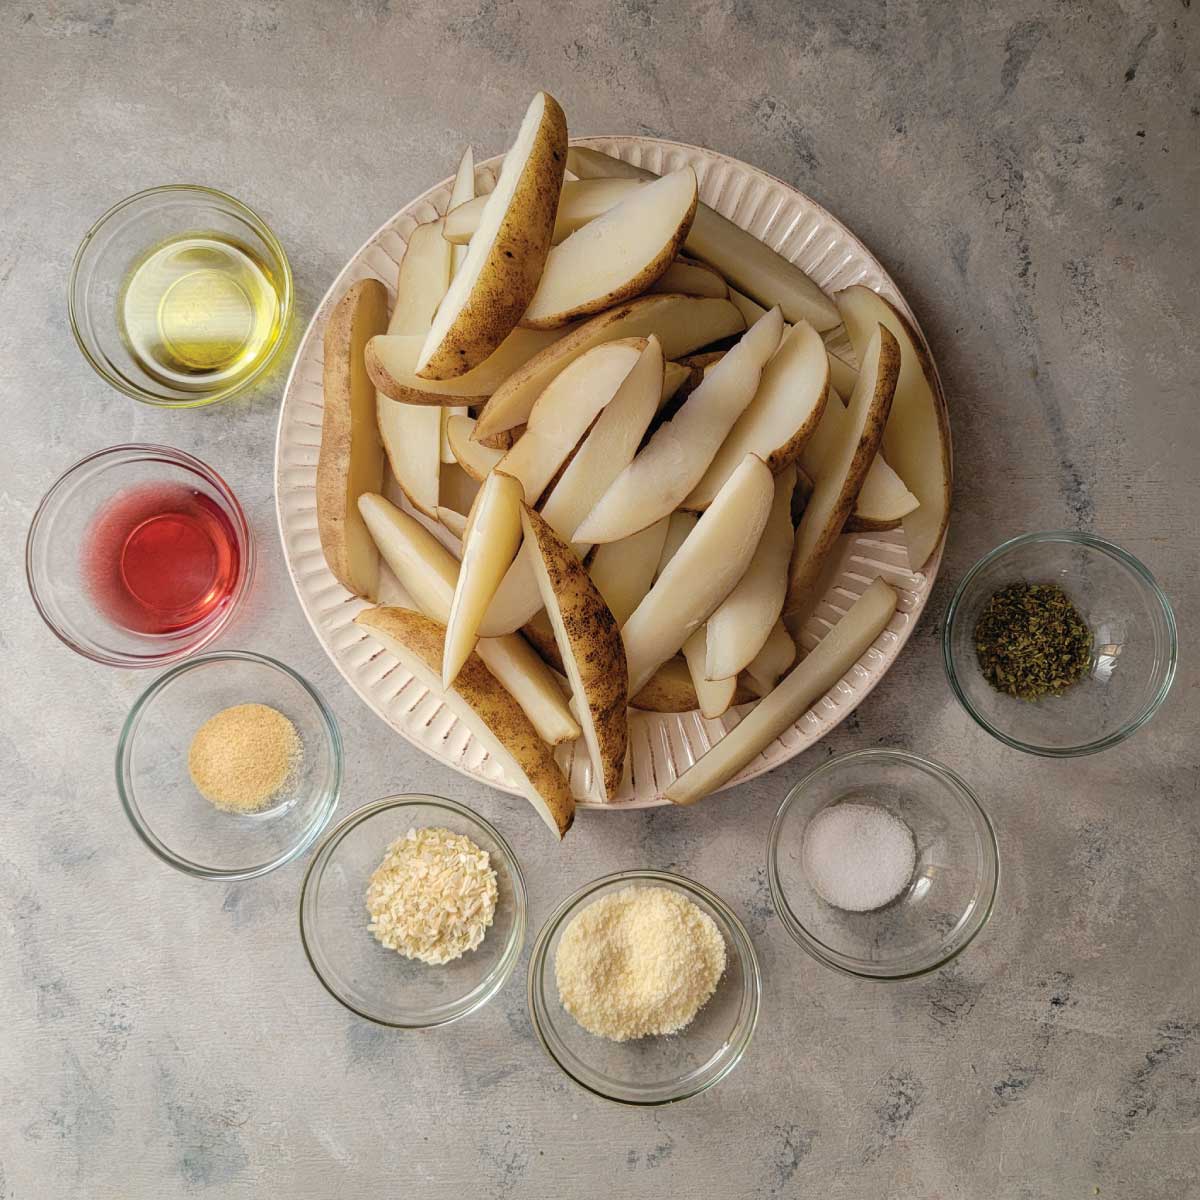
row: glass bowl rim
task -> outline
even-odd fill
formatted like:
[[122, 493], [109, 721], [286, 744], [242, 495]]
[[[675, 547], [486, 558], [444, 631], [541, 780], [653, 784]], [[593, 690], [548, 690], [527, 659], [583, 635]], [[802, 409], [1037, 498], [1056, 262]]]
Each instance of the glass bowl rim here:
[[[1049, 758], [1081, 757], [1111, 748], [1136, 732], [1152, 718], [1164, 702], [1173, 685], [1178, 663], [1178, 638], [1176, 620], [1171, 602], [1150, 571], [1140, 560], [1113, 542], [1094, 534], [1069, 530], [1052, 530], [1022, 534], [1004, 541], [978, 559], [965, 574], [957, 586], [943, 617], [941, 642], [944, 668], [953, 693], [968, 715], [985, 731], [1007, 746], [1022, 752]], [[1019, 547], [1043, 543], [1079, 545], [1106, 555], [1129, 569], [1158, 603], [1167, 630], [1168, 658], [1158, 689], [1138, 714], [1104, 737], [1067, 747], [1042, 746], [1020, 740], [1003, 732], [974, 707], [960, 681], [952, 653], [952, 634], [969, 586], [984, 569]]]
[[[940, 969], [954, 960], [971, 944], [991, 920], [1000, 885], [1001, 867], [998, 842], [992, 821], [972, 790], [957, 773], [937, 762], [906, 750], [883, 747], [869, 747], [833, 756], [810, 771], [790, 789], [773, 818], [768, 837], [767, 854], [768, 882], [776, 913], [789, 936], [813, 958], [835, 971], [858, 979], [883, 983], [915, 979]], [[972, 815], [981, 818], [984, 832], [985, 860], [990, 861], [994, 874], [992, 886], [977, 925], [960, 945], [928, 965], [900, 972], [868, 972], [848, 965], [847, 956], [839, 954], [811, 935], [789, 905], [779, 875], [778, 858], [783, 822], [802, 790], [816, 778], [850, 762], [887, 758], [927, 771], [945, 783]]]
[[[103, 380], [115, 389], [140, 402], [165, 409], [187, 409], [207, 406], [227, 399], [247, 388], [271, 366], [281, 352], [286, 339], [286, 331], [294, 312], [295, 292], [292, 269], [283, 245], [269, 225], [255, 209], [222, 190], [199, 184], [176, 183], [159, 185], [139, 191], [115, 203], [93, 222], [83, 237], [73, 257], [67, 284], [68, 319], [75, 342], [88, 363]], [[201, 394], [194, 399], [168, 397], [138, 386], [114, 374], [92, 354], [82, 334], [82, 318], [85, 307], [77, 297], [79, 276], [86, 250], [106, 225], [126, 209], [160, 195], [172, 193], [204, 196], [218, 201], [247, 222], [264, 241], [280, 269], [282, 284], [280, 311], [280, 335], [269, 352], [251, 373], [214, 392]]]
[[[327, 993], [350, 1012], [381, 1027], [395, 1029], [426, 1029], [449, 1025], [481, 1009], [501, 990], [512, 974], [524, 946], [527, 917], [527, 890], [520, 862], [508, 841], [491, 822], [464, 804], [447, 798], [424, 793], [398, 793], [375, 800], [352, 811], [326, 833], [306, 867], [299, 894], [298, 915], [300, 937], [305, 956], [313, 973]], [[511, 879], [514, 902], [514, 920], [501, 957], [484, 979], [461, 1000], [450, 1004], [450, 1011], [431, 1020], [389, 1020], [365, 1011], [346, 998], [327, 980], [314, 959], [305, 918], [306, 902], [318, 863], [325, 857], [322, 875], [339, 843], [360, 824], [379, 813], [393, 809], [418, 806], [441, 808], [477, 825], [490, 836], [506, 856]]]
[[[292, 861], [311, 847], [327, 824], [337, 805], [343, 777], [343, 750], [340, 731], [333, 713], [320, 694], [303, 676], [285, 664], [266, 655], [248, 651], [227, 650], [198, 655], [172, 667], [151, 683], [136, 700], [124, 722], [118, 742], [115, 761], [116, 783], [122, 806], [135, 831], [143, 842], [158, 858], [186, 874], [199, 878], [233, 882], [262, 876]], [[174, 853], [146, 824], [125, 780], [134, 735], [142, 717], [158, 694], [175, 679], [200, 666], [222, 661], [247, 662], [281, 672], [298, 684], [314, 703], [325, 731], [333, 772], [333, 779], [325, 798], [309, 825], [295, 844], [269, 861], [252, 867], [227, 870], [202, 866]]]
[[[36, 610], [51, 633], [70, 649], [93, 662], [124, 669], [154, 669], [176, 664], [201, 650], [219, 635], [242, 605], [252, 585], [256, 564], [255, 540], [241, 503], [223, 476], [202, 460], [184, 450], [155, 443], [119, 443], [89, 453], [65, 469], [50, 485], [35, 508], [26, 536], [25, 557], [26, 582]], [[63, 486], [81, 469], [107, 456], [131, 453], [150, 458], [163, 458], [192, 470], [214, 486], [231, 509], [245, 565], [236, 594], [216, 619], [200, 628], [195, 639], [183, 642], [166, 654], [144, 659], [108, 652], [98, 652], [79, 643], [51, 618], [38, 587], [33, 561], [33, 545], [51, 501]]]
[[[527, 976], [527, 1002], [534, 1031], [544, 1051], [567, 1078], [585, 1091], [609, 1102], [633, 1108], [653, 1108], [678, 1103], [707, 1091], [729, 1075], [741, 1061], [753, 1038], [761, 1013], [762, 973], [753, 941], [741, 920], [723, 900], [705, 886], [678, 873], [653, 869], [632, 869], [609, 873], [581, 886], [559, 903], [544, 923], [534, 944]], [[749, 1016], [736, 1041], [726, 1044], [727, 1059], [712, 1076], [687, 1089], [659, 1099], [633, 1099], [615, 1096], [578, 1077], [555, 1053], [546, 1034], [537, 997], [540, 983], [545, 976], [550, 942], [569, 914], [575, 911], [582, 902], [601, 889], [614, 884], [634, 881], [667, 883], [700, 899], [720, 915], [734, 934], [735, 948], [744, 975], [743, 1002], [749, 999]]]

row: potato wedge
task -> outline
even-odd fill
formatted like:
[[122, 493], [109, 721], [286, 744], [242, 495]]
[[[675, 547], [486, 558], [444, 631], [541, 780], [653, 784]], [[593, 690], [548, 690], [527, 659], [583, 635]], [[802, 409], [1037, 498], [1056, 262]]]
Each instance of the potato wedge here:
[[595, 548], [589, 563], [589, 574], [621, 627], [648, 593], [656, 577], [669, 524], [669, 518], [664, 518], [631, 537]]
[[490, 449], [473, 440], [471, 436], [476, 421], [468, 415], [448, 414], [445, 418], [445, 432], [453, 457], [466, 473], [481, 483], [504, 458], [504, 452]]
[[441, 434], [441, 411], [435, 408], [423, 408], [397, 403], [376, 391], [376, 420], [380, 439], [393, 475], [404, 496], [414, 508], [428, 516], [435, 516], [440, 496], [441, 472], [440, 446]]
[[425, 615], [401, 608], [364, 609], [355, 619], [425, 687], [443, 697], [447, 706], [497, 760], [557, 837], [561, 838], [573, 823], [575, 805], [568, 783], [554, 759], [553, 753], [519, 706], [477, 655], [469, 655], [457, 677], [455, 687], [445, 692], [439, 683], [444, 649], [444, 628]]
[[918, 571], [937, 548], [948, 526], [952, 475], [948, 421], [944, 396], [922, 339], [904, 316], [888, 301], [864, 286], [854, 286], [838, 294], [838, 307], [861, 362], [876, 322], [887, 328], [900, 345], [900, 377], [883, 444], [887, 460], [919, 502], [919, 507], [903, 518], [911, 567]]
[[572, 691], [583, 734], [592, 761], [597, 793], [603, 802], [614, 800], [621, 783], [628, 747], [628, 724], [627, 720], [628, 684], [624, 646], [618, 626], [579, 558], [537, 512], [525, 505], [521, 515], [525, 541], [531, 546], [534, 572]]
[[[426, 615], [442, 624], [448, 619], [459, 574], [460, 562], [421, 523], [373, 493], [359, 497], [359, 509], [384, 559], [414, 605]], [[541, 738], [551, 746], [580, 736], [580, 730], [550, 670], [535, 651], [522, 637], [512, 635], [502, 638], [480, 640], [475, 647], [479, 657], [526, 713]]]
[[830, 383], [839, 396], [845, 398], [851, 395], [857, 379], [858, 369], [839, 356], [831, 351], [827, 351], [829, 362]]
[[470, 513], [462, 541], [462, 560], [448, 619], [445, 638], [446, 655], [443, 667], [443, 687], [449, 689], [463, 663], [474, 648], [480, 623], [495, 592], [511, 563], [520, 544], [523, 491], [519, 480], [496, 469], [485, 479]]
[[441, 465], [439, 496], [438, 507], [451, 509], [455, 512], [469, 514], [480, 489], [480, 483], [470, 476], [457, 464]]
[[[543, 505], [540, 513], [557, 535], [566, 538], [617, 474], [632, 458], [649, 423], [662, 402], [664, 370], [661, 348], [652, 334], [629, 372], [557, 479]], [[524, 544], [501, 584], [480, 628], [485, 637], [513, 631], [526, 624], [543, 604], [533, 567], [533, 547]], [[582, 559], [591, 548], [588, 544], [572, 544], [572, 552]]]
[[450, 282], [452, 249], [443, 238], [444, 223], [441, 219], [415, 226], [409, 237], [405, 252], [398, 269], [396, 299], [387, 329], [388, 335], [425, 337]]
[[907, 488], [899, 476], [881, 455], [877, 454], [858, 494], [852, 516], [861, 529], [884, 529], [896, 527], [902, 518], [915, 511], [919, 504], [918, 499]]
[[778, 347], [782, 333], [782, 318], [776, 308], [754, 325], [722, 359], [706, 371], [703, 381], [687, 398], [672, 419], [660, 425], [637, 457], [614, 481], [572, 537], [577, 542], [603, 543], [629, 536], [675, 509], [695, 489], [733, 426], [755, 395], [764, 366]]
[[[630, 707], [644, 711], [666, 713], [689, 712], [699, 709], [699, 702], [685, 659], [680, 655], [671, 658], [661, 665], [639, 693], [630, 700]], [[737, 705], [750, 702], [755, 698], [751, 690], [738, 681], [732, 704]]]
[[705, 719], [718, 719], [731, 706], [737, 687], [737, 676], [709, 680], [706, 674], [706, 663], [708, 655], [707, 624], [694, 631], [684, 643], [682, 650], [697, 699], [697, 706]]
[[546, 665], [565, 677], [565, 668], [558, 650], [553, 628], [544, 608], [540, 608], [533, 618], [522, 628], [521, 635], [535, 650]]
[[746, 668], [743, 677], [748, 688], [759, 697], [767, 695], [775, 686], [780, 677], [791, 667], [796, 657], [796, 646], [784, 623], [780, 619], [775, 624], [756, 657]]
[[758, 321], [768, 311], [765, 307], [736, 289], [728, 286], [728, 297], [741, 313], [748, 327]]
[[788, 466], [775, 477], [771, 509], [754, 557], [745, 573], [707, 620], [705, 679], [724, 680], [734, 678], [752, 663], [780, 618], [788, 586], [788, 570], [794, 539], [791, 511], [792, 495], [796, 479], [795, 466]]
[[520, 321], [527, 328], [556, 328], [607, 309], [646, 291], [670, 266], [692, 222], [697, 202], [697, 181], [692, 167], [684, 167], [634, 191], [629, 197], [549, 251], [536, 293]]
[[660, 557], [654, 575], [655, 582], [660, 577], [685, 541], [690, 536], [699, 520], [699, 514], [682, 511], [675, 511], [667, 519], [667, 528]]
[[381, 491], [384, 474], [384, 454], [375, 417], [375, 392], [362, 364], [366, 341], [386, 328], [388, 319], [388, 296], [386, 287], [376, 279], [366, 279], [353, 284], [331, 313], [324, 339], [322, 434], [316, 476], [316, 507], [320, 543], [328, 567], [347, 590], [368, 598], [374, 595], [378, 578], [378, 554], [358, 511], [357, 500], [362, 493]]
[[547, 387], [530, 411], [524, 434], [506, 454], [497, 469], [521, 481], [527, 503], [535, 505], [552, 478], [604, 408], [613, 399], [645, 347], [645, 339], [623, 339], [597, 346], [573, 362]]
[[539, 92], [531, 102], [511, 150], [507, 153], [495, 188], [489, 195], [467, 255], [438, 310], [416, 364], [415, 373], [423, 379], [447, 379], [461, 376], [485, 360], [515, 328], [537, 289], [550, 246], [563, 176], [567, 135], [566, 120], [560, 105], [545, 92]]
[[824, 563], [854, 507], [855, 499], [882, 439], [900, 370], [900, 350], [895, 338], [881, 325], [865, 351], [860, 374], [836, 443], [818, 467], [813, 489], [796, 532], [784, 611], [795, 612], [813, 601], [807, 594], [819, 576]]
[[456, 537], [461, 540], [465, 534], [467, 515], [450, 508], [439, 506], [436, 513], [436, 518], [440, 524]]
[[622, 629], [627, 655], [631, 695], [639, 691], [660, 664], [675, 654], [737, 584], [752, 559], [769, 515], [774, 494], [773, 477], [763, 461], [748, 454], [690, 533]]
[[[714, 266], [729, 283], [765, 305], [778, 305], [789, 323], [807, 319], [819, 332], [834, 328], [842, 322], [837, 308], [814, 281], [799, 268], [705, 204], [700, 203], [685, 245], [688, 254]], [[610, 177], [653, 179], [653, 173], [597, 151], [581, 147], [571, 147], [568, 153], [568, 166], [582, 181]]]
[[824, 695], [860, 660], [890, 622], [897, 603], [896, 593], [880, 579], [875, 579], [819, 644], [765, 697], [748, 712], [741, 722], [668, 787], [664, 796], [674, 804], [689, 805], [721, 787], [802, 716], [814, 702]]
[[536, 400], [556, 376], [581, 355], [597, 345], [628, 337], [658, 336], [665, 356], [671, 360], [745, 327], [739, 312], [729, 301], [677, 296], [653, 296], [635, 299], [590, 319], [548, 347], [517, 370], [493, 393], [480, 414], [475, 434], [479, 441], [526, 421]]
[[747, 452], [757, 454], [774, 473], [794, 462], [820, 422], [828, 397], [828, 358], [819, 334], [806, 322], [800, 322], [784, 334], [778, 349], [764, 369], [756, 393], [727, 436], [699, 483], [683, 502], [683, 508], [703, 510]]
[[[552, 240], [555, 246], [630, 196], [637, 187], [645, 186], [645, 182], [624, 180], [589, 180], [585, 184], [564, 180], [557, 211]], [[468, 243], [476, 232], [487, 197], [481, 196], [451, 210], [447, 215], [444, 237], [455, 245]]]
[[[475, 198], [475, 180], [473, 150], [468, 145], [461, 156], [448, 204], [451, 209]], [[454, 406], [444, 409], [441, 415], [441, 459], [444, 464], [457, 461], [449, 443], [447, 421], [450, 415], [469, 415], [466, 406]], [[456, 275], [466, 259], [467, 247], [455, 245], [451, 249], [450, 279]], [[443, 239], [445, 234], [445, 219], [440, 223]]]
[[728, 288], [724, 280], [716, 271], [704, 264], [677, 257], [659, 279], [647, 290], [651, 292], [688, 295], [713, 298], [725, 298], [728, 294]]
[[536, 331], [517, 328], [513, 331], [489, 357], [472, 370], [457, 378], [443, 381], [423, 380], [414, 373], [424, 336], [391, 333], [370, 340], [366, 352], [367, 370], [379, 392], [392, 400], [415, 406], [454, 406], [482, 404], [512, 375], [543, 350], [568, 334], [569, 330]]

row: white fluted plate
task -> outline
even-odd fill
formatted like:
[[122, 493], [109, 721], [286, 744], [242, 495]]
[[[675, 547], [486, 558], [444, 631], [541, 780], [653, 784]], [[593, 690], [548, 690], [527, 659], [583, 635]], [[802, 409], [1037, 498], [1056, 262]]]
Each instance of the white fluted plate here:
[[[285, 388], [277, 433], [275, 479], [277, 511], [285, 558], [302, 608], [323, 647], [351, 686], [382, 719], [424, 752], [469, 776], [511, 793], [517, 790], [497, 763], [443, 704], [352, 621], [366, 603], [346, 592], [327, 568], [319, 544], [315, 506], [315, 479], [322, 420], [322, 342], [329, 311], [350, 284], [366, 276], [380, 279], [393, 291], [398, 263], [414, 226], [446, 212], [452, 180], [448, 178], [404, 207], [362, 246], [331, 285], [306, 331]], [[829, 293], [860, 282], [891, 299], [910, 318], [911, 310], [879, 262], [844, 225], [803, 193], [749, 165], [702, 148], [644, 137], [593, 137], [572, 140], [662, 173], [689, 163], [697, 172], [702, 200], [800, 266]], [[848, 535], [839, 544], [836, 577], [800, 638], [807, 650], [839, 619], [874, 577], [882, 575], [899, 593], [900, 605], [891, 623], [858, 663], [789, 730], [769, 746], [727, 786], [745, 781], [784, 763], [821, 739], [856, 708], [899, 654], [929, 596], [941, 558], [941, 545], [921, 573], [909, 570], [903, 531]], [[560, 746], [557, 755], [581, 806], [626, 809], [659, 806], [670, 783], [738, 722], [747, 705], [705, 721], [698, 712], [663, 714], [630, 711], [630, 771], [614, 803], [602, 805], [591, 797], [591, 766], [582, 742]], [[498, 156], [477, 166], [477, 189], [489, 192], [501, 161]], [[403, 596], [398, 584], [389, 577], [385, 596]]]

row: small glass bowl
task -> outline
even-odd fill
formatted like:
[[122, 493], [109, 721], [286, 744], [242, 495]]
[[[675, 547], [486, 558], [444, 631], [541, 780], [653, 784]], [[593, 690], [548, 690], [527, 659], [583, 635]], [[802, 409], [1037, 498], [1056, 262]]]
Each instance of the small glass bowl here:
[[[328, 834], [312, 858], [305, 875], [300, 898], [300, 931], [305, 953], [320, 982], [335, 999], [356, 1014], [384, 1026], [411, 1029], [446, 1025], [480, 1009], [501, 989], [513, 971], [523, 946], [526, 917], [526, 892], [521, 868], [509, 844], [491, 824], [462, 804], [434, 796], [414, 794], [384, 798], [351, 813]], [[493, 921], [479, 947], [446, 964], [432, 965], [407, 958], [379, 943], [370, 931], [365, 899], [370, 876], [379, 866], [389, 845], [414, 828], [439, 827], [467, 836], [488, 854], [497, 878], [498, 897]]]
[[[991, 914], [999, 879], [998, 851], [991, 823], [970, 790], [959, 777], [938, 764], [900, 750], [868, 749], [834, 757], [811, 772], [790, 791], [775, 817], [768, 840], [768, 875], [775, 909], [789, 934], [817, 960], [841, 972], [868, 980], [908, 979], [938, 969], [958, 955], [982, 929]], [[830, 905], [817, 894], [806, 877], [802, 851], [808, 823], [827, 806], [850, 800], [880, 805], [905, 822], [914, 834], [918, 861], [908, 886], [887, 906], [868, 912], [849, 912]]]
[[[1069, 531], [1030, 533], [1003, 543], [977, 562], [964, 576], [945, 614], [942, 643], [945, 666], [953, 692], [972, 718], [995, 738], [1020, 751], [1048, 757], [1070, 757], [1094, 753], [1116, 745], [1145, 724], [1166, 698], [1175, 675], [1177, 656], [1176, 624], [1170, 603], [1145, 566], [1119, 547], [1094, 535]], [[1057, 695], [1030, 702], [999, 692], [986, 681], [978, 664], [974, 635], [980, 615], [994, 593], [1009, 584], [1019, 581], [1060, 584], [1091, 628], [1095, 643], [1089, 674]]]
[[[293, 278], [287, 256], [273, 232], [253, 210], [224, 192], [197, 185], [178, 184], [155, 187], [126, 198], [107, 211], [86, 234], [75, 255], [68, 284], [69, 321], [77, 343], [89, 363], [111, 386], [139, 401], [162, 407], [190, 408], [216, 403], [246, 388], [266, 371], [281, 350], [294, 306]], [[206, 390], [188, 390], [174, 386], [144, 369], [126, 344], [119, 311], [123, 287], [132, 268], [151, 250], [174, 237], [218, 234], [246, 248], [262, 263], [280, 302], [270, 346], [245, 373]]]
[[[657, 1106], [681, 1101], [709, 1089], [731, 1072], [742, 1059], [754, 1033], [760, 1006], [761, 980], [757, 957], [747, 931], [732, 911], [713, 892], [680, 875], [650, 870], [618, 872], [593, 881], [564, 900], [543, 926], [533, 950], [528, 977], [528, 999], [534, 1028], [544, 1049], [569, 1078], [598, 1097], [632, 1106]], [[560, 1002], [554, 963], [563, 931], [579, 912], [602, 897], [631, 886], [664, 887], [683, 894], [712, 919], [726, 941], [727, 967], [714, 993], [689, 1026], [675, 1035], [643, 1038], [618, 1043], [590, 1033], [577, 1024]]]
[[[171, 669], [154, 682], [135, 703], [122, 730], [116, 756], [116, 780], [122, 804], [139, 837], [159, 858], [189, 875], [228, 881], [260, 876], [296, 858], [312, 845], [328, 822], [336, 805], [342, 777], [342, 746], [334, 716], [316, 690], [296, 672], [271, 658], [247, 652], [231, 651], [200, 656]], [[218, 809], [197, 790], [188, 771], [188, 754], [193, 735], [206, 720], [229, 706], [256, 702], [275, 708], [292, 722], [302, 742], [302, 758], [294, 777], [267, 808], [240, 815]]]
[[[114, 446], [89, 455], [69, 468], [50, 488], [36, 510], [28, 532], [26, 548], [26, 575], [34, 604], [51, 631], [70, 648], [96, 662], [119, 667], [161, 667], [184, 658], [210, 643], [225, 627], [250, 589], [256, 556], [250, 529], [240, 504], [224, 480], [202, 461], [181, 451], [159, 445], [131, 444]], [[88, 582], [86, 557], [96, 518], [125, 493], [149, 485], [178, 485], [201, 494], [219, 508], [231, 528], [239, 559], [238, 576], [227, 597], [198, 622], [167, 634], [146, 634], [120, 626], [99, 609]]]

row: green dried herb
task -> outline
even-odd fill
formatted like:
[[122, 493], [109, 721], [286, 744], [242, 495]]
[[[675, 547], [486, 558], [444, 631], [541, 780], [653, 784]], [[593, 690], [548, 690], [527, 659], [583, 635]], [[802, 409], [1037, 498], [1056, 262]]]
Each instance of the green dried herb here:
[[975, 629], [975, 645], [980, 666], [986, 680], [998, 690], [1027, 701], [1058, 694], [1085, 675], [1091, 662], [1093, 641], [1089, 627], [1064, 591], [1056, 585], [1016, 582], [995, 593], [982, 612]]

